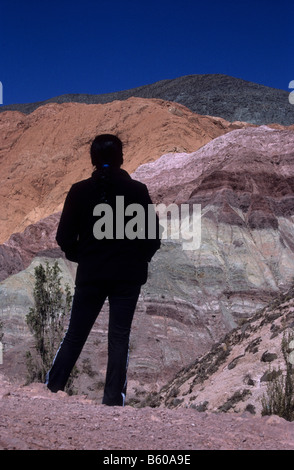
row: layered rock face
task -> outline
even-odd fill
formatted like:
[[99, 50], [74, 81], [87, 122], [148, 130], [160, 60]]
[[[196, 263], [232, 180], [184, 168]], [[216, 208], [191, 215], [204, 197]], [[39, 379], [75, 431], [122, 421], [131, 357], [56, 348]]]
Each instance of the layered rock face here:
[[1, 175], [0, 198], [1, 207], [0, 224], [0, 243], [6, 241], [12, 233], [23, 231], [25, 227], [60, 210], [67, 192], [73, 183], [91, 175], [92, 169], [89, 152], [91, 142], [96, 135], [102, 133], [118, 133], [124, 143], [124, 168], [130, 172], [134, 171], [140, 164], [155, 160], [166, 152], [191, 152], [206, 144], [212, 139], [229, 131], [248, 126], [244, 123], [231, 123], [219, 118], [197, 116], [182, 105], [156, 100], [132, 98], [125, 101], [116, 101], [108, 105], [90, 105], [73, 103], [59, 104], [49, 104], [39, 108], [29, 116], [16, 112], [4, 112], [0, 114], [0, 167]]
[[57, 245], [55, 239], [57, 226], [60, 218], [60, 213], [55, 213], [48, 217], [28, 226], [23, 232], [12, 234], [6, 242], [0, 246], [0, 281], [9, 277], [10, 275], [15, 274], [29, 266], [34, 257], [43, 255], [53, 258], [59, 257], [63, 258], [63, 254]]
[[[152, 295], [146, 299], [146, 292], [143, 290], [140, 296], [134, 318], [130, 342], [130, 358], [128, 378], [128, 397], [135, 403], [139, 402], [149, 392], [158, 392], [167, 380], [171, 378], [176, 370], [191, 361], [194, 357], [205, 353], [212, 343], [209, 331], [201, 317], [196, 319], [194, 306], [189, 302], [179, 298], [168, 299], [164, 302], [164, 294], [160, 294], [160, 302]], [[29, 310], [33, 306], [34, 272], [35, 267], [46, 262], [52, 264], [56, 259], [61, 270], [62, 282], [62, 287], [68, 284], [73, 294], [74, 290], [75, 265], [61, 258], [51, 258], [47, 256], [35, 257], [27, 268], [9, 277], [0, 283], [0, 317], [4, 325], [4, 360], [0, 370], [13, 380], [26, 380], [26, 351], [34, 349], [32, 338], [27, 326], [25, 318]], [[74, 387], [77, 392], [96, 399], [102, 398], [107, 362], [108, 306], [106, 301], [93, 327], [77, 364], [79, 375], [74, 382]], [[66, 329], [68, 318], [65, 323]]]
[[167, 297], [179, 296], [190, 301], [203, 318], [213, 337], [235, 326], [240, 319], [247, 317], [281, 291], [285, 290], [292, 282], [294, 269], [293, 224], [294, 191], [293, 183], [294, 131], [276, 130], [264, 126], [234, 131], [215, 139], [193, 154], [166, 154], [156, 161], [139, 167], [133, 176], [146, 183], [150, 189], [154, 203], [201, 205], [201, 244], [197, 250], [183, 250], [180, 241], [168, 239], [158, 254], [150, 278], [150, 292], [165, 292]]
[[[1, 318], [4, 322], [5, 362], [7, 373], [25, 377], [24, 353], [28, 346], [30, 336], [24, 319], [33, 303], [34, 267], [40, 256], [59, 260], [64, 278], [69, 280], [73, 290], [75, 266], [66, 262], [55, 242], [55, 235], [60, 213], [66, 194], [72, 183], [90, 175], [92, 170], [89, 155], [90, 143], [96, 134], [106, 132], [119, 133], [124, 143], [124, 168], [131, 172], [142, 163], [155, 160], [165, 152], [176, 151], [192, 151], [204, 145], [212, 139], [234, 129], [247, 127], [247, 123], [230, 123], [218, 118], [198, 116], [183, 106], [158, 100], [148, 100], [132, 98], [124, 102], [115, 102], [110, 105], [52, 104], [39, 108], [28, 116], [15, 112], [5, 112], [0, 115], [1, 137], [1, 220], [0, 235], [2, 243], [0, 250], [1, 272]], [[194, 306], [188, 297], [175, 299], [160, 292], [155, 311], [153, 298], [158, 297], [157, 293], [149, 295], [148, 288], [140, 300], [134, 326], [134, 334], [130, 377], [134, 376], [136, 387], [141, 387], [140, 383], [153, 384], [156, 390], [178, 367], [183, 365], [197, 354], [204, 353], [211, 342], [211, 336], [201, 317], [197, 318], [198, 332], [191, 332], [191, 319], [195, 317]], [[78, 386], [80, 391], [89, 393], [88, 385], [97, 393], [97, 383], [104, 379], [103, 374], [106, 358], [106, 343], [107, 315], [100, 316], [105, 319], [104, 326], [97, 326], [86, 347], [81, 362], [89, 360], [96, 372], [91, 386], [83, 376], [82, 384]], [[91, 353], [97, 341], [102, 345], [96, 355], [102, 358], [98, 363]], [[188, 348], [182, 347], [182, 335]], [[186, 274], [183, 273], [182, 283], [186, 284]], [[179, 258], [180, 266], [183, 262], [181, 252]]]
[[[132, 176], [148, 185], [154, 204], [185, 204], [201, 206], [201, 242], [199, 247], [192, 250], [184, 249], [183, 240], [164, 239], [162, 245], [149, 266], [149, 278], [141, 293], [132, 333], [129, 377], [131, 395], [137, 399], [150, 390], [156, 391], [181, 367], [207, 352], [214, 343], [288, 287], [292, 281], [294, 269], [293, 236], [293, 218], [294, 196], [293, 187], [294, 131], [264, 127], [249, 127], [230, 132], [214, 139], [193, 153], [168, 153], [154, 161], [139, 166]], [[23, 317], [32, 301], [34, 255], [42, 255], [59, 258], [65, 277], [73, 288], [75, 266], [63, 260], [54, 240], [59, 212], [28, 227], [21, 233], [14, 235], [2, 246], [2, 256], [8, 259], [8, 270], [14, 260], [14, 275], [4, 280], [6, 273], [2, 273], [1, 298], [6, 298], [3, 314], [9, 325], [11, 356], [16, 342], [11, 332], [18, 331], [25, 342], [29, 337]], [[77, 385], [80, 392], [96, 396], [101, 390], [106, 364], [107, 304], [96, 323], [80, 360], [80, 370], [84, 371]], [[85, 373], [87, 369], [92, 371], [92, 378]], [[26, 293], [21, 294], [20, 284]], [[11, 305], [18, 311], [13, 313]], [[26, 267], [25, 271], [17, 272]]]

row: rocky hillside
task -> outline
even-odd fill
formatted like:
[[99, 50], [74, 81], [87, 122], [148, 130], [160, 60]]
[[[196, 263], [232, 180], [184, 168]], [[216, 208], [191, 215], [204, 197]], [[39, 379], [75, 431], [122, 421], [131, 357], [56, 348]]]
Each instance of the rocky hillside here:
[[198, 250], [182, 250], [181, 241], [170, 240], [158, 254], [158, 262], [150, 280], [151, 291], [188, 299], [194, 304], [196, 317], [204, 319], [213, 336], [236, 326], [236, 322], [254, 313], [256, 309], [264, 305], [280, 292], [286, 290], [292, 281], [294, 269], [293, 223], [292, 219], [294, 196], [293, 190], [294, 132], [287, 130], [276, 130], [261, 126], [234, 131], [216, 138], [193, 154], [167, 154], [153, 162], [139, 167], [133, 175], [148, 185], [154, 202], [200, 204], [202, 212], [201, 225], [201, 243]]
[[216, 343], [208, 353], [181, 370], [157, 395], [149, 397], [148, 404], [152, 406], [161, 406], [173, 408], [193, 408], [199, 411], [224, 412], [240, 413], [247, 411], [253, 414], [261, 415], [263, 411], [262, 399], [269, 399], [267, 384], [277, 377], [285, 375], [286, 364], [282, 349], [282, 342], [286, 341], [287, 356], [285, 360], [294, 365], [294, 287], [292, 286], [287, 293], [277, 297], [274, 302], [258, 312], [240, 327], [233, 330]]
[[13, 233], [5, 243], [0, 245], [0, 281], [7, 279], [10, 275], [15, 274], [27, 268], [35, 257], [40, 256], [48, 256], [52, 258], [63, 258], [63, 254], [57, 245], [55, 239], [57, 226], [60, 218], [60, 213], [55, 213], [37, 222], [26, 227], [23, 232]]
[[[172, 298], [169, 293], [162, 292], [160, 296], [149, 291], [148, 284], [143, 290], [138, 302], [132, 330], [130, 345], [130, 358], [128, 378], [128, 402], [137, 405], [150, 392], [158, 392], [165, 383], [173, 377], [174, 371], [184, 366], [196, 357], [208, 351], [213, 342], [211, 334], [203, 319], [195, 317], [195, 308], [193, 303], [183, 298]], [[0, 368], [11, 380], [26, 381], [27, 373], [25, 357], [25, 352], [33, 348], [32, 337], [26, 324], [25, 317], [33, 303], [34, 275], [34, 268], [40, 264], [52, 263], [57, 259], [62, 275], [62, 285], [68, 284], [73, 292], [74, 284], [75, 266], [53, 253], [49, 259], [47, 252], [47, 256], [35, 256], [27, 268], [7, 278], [0, 283], [0, 296], [1, 300], [0, 313], [4, 326], [4, 340], [5, 346], [3, 363]], [[90, 398], [97, 399], [102, 398], [103, 384], [105, 379], [107, 352], [108, 304], [106, 303], [94, 325], [77, 365], [80, 373], [78, 378], [74, 382], [74, 388], [77, 393], [85, 395]]]
[[[269, 368], [283, 368], [281, 345], [283, 334], [294, 329], [294, 300], [293, 284], [294, 262], [293, 226], [294, 188], [294, 123], [286, 94], [223, 76], [191, 76], [171, 81], [165, 81], [118, 96], [104, 97], [105, 102], [91, 104], [93, 96], [83, 102], [50, 103], [20, 112], [1, 109], [0, 122], [1, 215], [0, 238], [0, 319], [4, 325], [4, 362], [0, 365], [1, 407], [1, 425], [0, 448], [98, 448], [114, 448], [125, 427], [132, 428], [132, 438], [121, 443], [122, 448], [212, 448], [289, 448], [293, 443], [293, 426], [277, 418], [261, 418], [260, 400], [270, 377]], [[147, 184], [154, 203], [201, 205], [201, 244], [191, 249], [184, 248], [183, 239], [165, 239], [149, 266], [149, 277], [141, 293], [132, 329], [127, 404], [127, 411], [107, 410], [98, 404], [102, 394], [107, 358], [107, 302], [98, 318], [78, 363], [80, 374], [73, 384], [79, 396], [52, 395], [39, 384], [24, 387], [26, 376], [25, 352], [34, 346], [24, 318], [33, 304], [34, 268], [40, 263], [58, 261], [62, 271], [63, 284], [68, 283], [73, 292], [76, 265], [65, 260], [55, 241], [55, 234], [65, 196], [71, 184], [91, 174], [89, 147], [94, 135], [104, 132], [118, 133], [124, 142], [125, 168], [137, 179]], [[83, 440], [92, 430], [96, 442]], [[85, 420], [84, 433], [80, 433], [80, 420]], [[95, 420], [104, 423], [104, 434]], [[198, 115], [192, 107], [193, 102], [198, 103]], [[77, 97], [61, 97], [70, 102]], [[144, 403], [156, 408], [140, 408]], [[19, 420], [21, 409], [27, 410]], [[275, 122], [268, 126], [255, 124]]]
[[[173, 375], [175, 371], [208, 352], [213, 344], [289, 288], [292, 282], [294, 269], [293, 236], [293, 151], [294, 131], [265, 127], [245, 127], [217, 137], [193, 153], [169, 153], [151, 162], [139, 166], [132, 176], [148, 184], [154, 202], [202, 204], [201, 247], [184, 251], [181, 240], [163, 240], [162, 247], [151, 262], [148, 283], [143, 287], [134, 324], [130, 365], [130, 400], [137, 404], [151, 391], [157, 392]], [[2, 281], [1, 285], [2, 315], [6, 328], [7, 355], [5, 363], [8, 373], [13, 362], [24, 372], [22, 350], [28, 346], [29, 337], [24, 318], [32, 302], [33, 268], [45, 256], [59, 260], [63, 274], [73, 289], [75, 265], [65, 262], [55, 244], [54, 236], [59, 217], [57, 213], [29, 226], [22, 232], [11, 236], [1, 247], [2, 265]], [[106, 344], [107, 317], [106, 312], [99, 317], [80, 362], [80, 369], [89, 371], [77, 385], [79, 391], [93, 397], [98, 393], [104, 379]], [[24, 342], [21, 351], [20, 338]], [[94, 358], [93, 349], [98, 353]]]
[[25, 113], [30, 113], [40, 106], [52, 102], [56, 103], [75, 102], [91, 104], [98, 104], [109, 103], [116, 100], [125, 100], [131, 97], [136, 97], [169, 101], [184, 105], [194, 112], [203, 115], [218, 116], [230, 121], [244, 121], [260, 125], [274, 123], [289, 125], [294, 124], [294, 107], [289, 102], [289, 92], [268, 87], [236, 78], [220, 74], [207, 74], [203, 75], [190, 75], [168, 80], [164, 80], [151, 84], [132, 89], [107, 94], [97, 95], [78, 94], [58, 96], [42, 102], [1, 106], [0, 111], [15, 110]]
[[0, 221], [0, 242], [5, 242], [12, 233], [21, 231], [30, 224], [59, 211], [63, 204], [66, 193], [74, 182], [90, 176], [92, 171], [89, 153], [90, 143], [97, 134], [106, 132], [118, 133], [124, 143], [124, 168], [131, 173], [141, 164], [153, 161], [168, 152], [193, 152], [216, 137], [232, 130], [248, 126], [245, 122], [231, 123], [219, 118], [198, 116], [183, 106], [160, 100], [149, 100], [137, 98], [131, 98], [125, 101], [116, 101], [107, 105], [91, 105], [71, 103], [63, 104], [49, 104], [39, 108], [31, 114], [25, 115], [18, 112], [6, 112], [0, 114], [0, 170], [1, 174], [0, 197], [1, 208]]

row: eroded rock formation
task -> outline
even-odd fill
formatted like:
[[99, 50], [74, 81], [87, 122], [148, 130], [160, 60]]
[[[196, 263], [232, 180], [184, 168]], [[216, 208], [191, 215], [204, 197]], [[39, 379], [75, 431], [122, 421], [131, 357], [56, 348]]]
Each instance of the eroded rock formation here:
[[214, 138], [231, 130], [244, 127], [246, 123], [231, 123], [222, 119], [197, 115], [181, 105], [158, 100], [150, 100], [138, 98], [131, 98], [125, 101], [117, 101], [104, 105], [90, 105], [73, 103], [57, 104], [48, 104], [27, 115], [17, 112], [4, 112], [0, 114], [0, 168], [1, 174], [0, 197], [1, 208], [0, 223], [0, 243], [6, 241], [12, 233], [22, 231], [29, 225], [56, 212], [60, 211], [66, 194], [72, 183], [90, 176], [92, 169], [89, 152], [91, 142], [96, 135], [105, 132], [118, 133], [124, 144], [124, 168], [131, 173], [141, 164], [155, 160], [163, 154], [169, 152], [193, 152]]
[[[154, 203], [201, 204], [201, 245], [195, 250], [183, 250], [182, 240], [165, 239], [150, 265], [148, 282], [143, 288], [134, 323], [130, 367], [130, 395], [136, 400], [152, 389], [156, 391], [176, 370], [209, 351], [211, 346], [239, 324], [252, 316], [257, 309], [261, 308], [291, 285], [294, 269], [292, 210], [294, 200], [293, 187], [294, 131], [252, 127], [233, 131], [215, 139], [193, 153], [169, 153], [152, 162], [142, 165], [133, 173], [133, 177], [145, 182], [149, 187]], [[14, 275], [2, 282], [2, 296], [6, 296], [6, 316], [14, 327], [10, 329], [10, 346], [16, 345], [11, 331], [22, 331], [26, 340], [24, 319], [25, 311], [32, 301], [32, 269], [35, 255], [60, 256], [54, 240], [59, 215], [55, 214], [11, 237], [1, 248], [9, 267], [14, 263]], [[92, 369], [94, 373], [91, 379], [84, 374], [78, 386], [82, 392], [95, 395], [101, 386], [106, 365], [107, 305], [93, 331], [81, 358], [81, 369]], [[74, 266], [60, 258], [64, 274], [73, 288]], [[21, 291], [20, 284], [24, 292], [17, 302], [15, 295]], [[19, 319], [9, 308], [12, 303]], [[98, 354], [93, 356], [94, 345]], [[18, 272], [27, 266], [27, 270]]]

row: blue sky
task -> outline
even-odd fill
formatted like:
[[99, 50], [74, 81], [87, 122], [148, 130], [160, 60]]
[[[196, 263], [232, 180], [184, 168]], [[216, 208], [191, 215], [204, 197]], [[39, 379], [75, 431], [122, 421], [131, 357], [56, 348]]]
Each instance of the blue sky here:
[[221, 73], [277, 88], [287, 90], [290, 81], [294, 79], [293, 40], [294, 0], [225, 0], [221, 1], [207, 0], [198, 1], [192, 0], [85, 0], [81, 1], [57, 0], [1, 0], [0, 39], [1, 62], [0, 77], [3, 87], [3, 104], [24, 103], [44, 100], [65, 93], [82, 93], [99, 94], [122, 90], [191, 74]]

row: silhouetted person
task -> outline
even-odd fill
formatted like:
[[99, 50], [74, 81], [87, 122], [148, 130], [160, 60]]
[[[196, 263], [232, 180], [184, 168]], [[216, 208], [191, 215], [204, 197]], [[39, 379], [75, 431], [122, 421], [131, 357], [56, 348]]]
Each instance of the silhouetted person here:
[[[109, 299], [108, 361], [104, 394], [102, 404], [124, 406], [126, 393], [129, 346], [129, 339], [133, 317], [141, 287], [147, 281], [148, 263], [160, 246], [160, 241], [158, 219], [156, 215], [156, 238], [148, 238], [147, 228], [148, 224], [148, 205], [152, 204], [147, 188], [144, 184], [132, 179], [126, 171], [120, 168], [123, 162], [123, 148], [119, 138], [109, 134], [103, 134], [95, 138], [91, 146], [91, 161], [95, 168], [90, 178], [73, 184], [67, 195], [57, 231], [56, 240], [68, 259], [78, 264], [75, 282], [75, 290], [68, 329], [65, 335], [46, 378], [46, 384], [53, 393], [64, 389], [70, 374], [80, 354], [95, 321], [106, 299]], [[124, 227], [120, 225], [123, 218], [122, 208], [116, 208], [117, 196], [124, 196], [124, 209], [130, 204], [139, 204], [145, 209], [145, 236], [131, 239], [124, 235], [124, 228], [133, 217], [124, 217]], [[97, 206], [104, 209], [111, 208], [110, 212], [99, 212], [103, 216], [113, 211], [113, 228], [108, 223], [100, 226], [100, 230], [94, 230], [95, 224], [102, 220], [93, 209]], [[106, 231], [103, 237], [103, 227]]]

